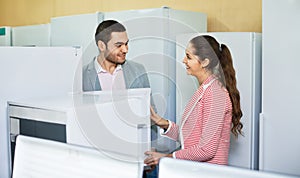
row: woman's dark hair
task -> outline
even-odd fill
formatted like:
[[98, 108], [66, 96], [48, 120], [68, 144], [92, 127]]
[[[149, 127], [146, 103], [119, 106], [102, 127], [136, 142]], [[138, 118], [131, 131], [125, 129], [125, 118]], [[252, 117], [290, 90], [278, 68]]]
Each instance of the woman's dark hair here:
[[96, 44], [97, 44], [99, 40], [103, 41], [106, 45], [108, 42], [111, 38], [111, 33], [114, 32], [125, 32], [126, 30], [126, 28], [120, 23], [114, 20], [108, 20], [101, 22], [98, 26], [95, 33], [95, 38]]
[[243, 124], [240, 121], [243, 114], [242, 113], [240, 105], [240, 95], [236, 83], [235, 71], [233, 66], [231, 53], [226, 45], [222, 44], [221, 45], [217, 42], [215, 38], [207, 35], [199, 36], [192, 39], [190, 42], [193, 46], [195, 51], [194, 55], [198, 56], [200, 60], [208, 59], [210, 62], [206, 68], [218, 77], [223, 86], [225, 86], [229, 94], [231, 100], [232, 106], [232, 126], [231, 130], [235, 137], [238, 137], [238, 134], [244, 135], [242, 133]]

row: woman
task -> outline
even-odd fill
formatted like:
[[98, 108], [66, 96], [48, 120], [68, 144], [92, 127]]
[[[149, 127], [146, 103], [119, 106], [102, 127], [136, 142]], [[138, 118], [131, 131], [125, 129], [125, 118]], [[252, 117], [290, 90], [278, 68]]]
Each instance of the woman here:
[[199, 88], [193, 95], [186, 107], [181, 120], [181, 125], [177, 125], [170, 121], [162, 118], [151, 109], [151, 118], [156, 125], [163, 129], [161, 134], [181, 142], [181, 149], [170, 154], [165, 154], [149, 151], [145, 153], [148, 157], [143, 162], [149, 166], [153, 166], [157, 165], [161, 157], [170, 157], [180, 159], [190, 160], [224, 165], [228, 165], [228, 158], [230, 142], [230, 131], [237, 137], [242, 134], [241, 130], [243, 126], [240, 120], [242, 116], [242, 112], [240, 108], [240, 97], [239, 92], [236, 87], [235, 71], [233, 67], [231, 55], [229, 50], [226, 45], [218, 43], [212, 36], [197, 36], [190, 41], [186, 49], [186, 55], [182, 62], [186, 65], [187, 74], [195, 76], [199, 83]]

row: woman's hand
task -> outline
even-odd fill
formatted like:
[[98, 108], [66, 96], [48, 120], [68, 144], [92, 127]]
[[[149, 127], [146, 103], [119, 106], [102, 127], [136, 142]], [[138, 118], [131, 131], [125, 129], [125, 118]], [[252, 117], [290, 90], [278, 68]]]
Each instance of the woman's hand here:
[[153, 122], [158, 126], [162, 128], [167, 129], [169, 125], [169, 122], [161, 117], [156, 113], [152, 107], [151, 105], [150, 109], [150, 113], [151, 113], [150, 117]]
[[146, 163], [147, 165], [148, 166], [154, 166], [158, 164], [161, 157], [165, 157], [168, 155], [166, 154], [156, 152], [148, 151], [144, 153], [149, 156], [144, 160], [145, 165]]
[[153, 122], [157, 125], [159, 125], [157, 123], [162, 119], [154, 110], [152, 106], [150, 108], [150, 115], [151, 113], [150, 117]]

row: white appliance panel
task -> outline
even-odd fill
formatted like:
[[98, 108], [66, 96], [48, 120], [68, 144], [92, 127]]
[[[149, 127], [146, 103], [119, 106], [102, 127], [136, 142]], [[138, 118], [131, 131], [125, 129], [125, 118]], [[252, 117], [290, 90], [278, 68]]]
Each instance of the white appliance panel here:
[[103, 19], [103, 14], [97, 11], [96, 13], [67, 16], [57, 17], [51, 18], [50, 27], [51, 25], [51, 46], [78, 46], [82, 47], [83, 55], [83, 65], [87, 64], [95, 58], [99, 54], [98, 49], [95, 40], [95, 32], [98, 25]]
[[7, 117], [7, 101], [11, 100], [31, 97], [48, 96], [52, 96], [69, 93], [81, 92], [81, 82], [82, 80], [81, 75], [82, 71], [81, 56], [81, 49], [77, 49], [69, 47], [0, 47], [0, 81], [2, 84], [0, 90], [0, 144], [0, 156], [2, 161], [0, 163], [0, 177], [9, 177], [9, 144], [9, 125]]
[[[150, 88], [140, 88], [138, 89], [132, 89], [109, 92], [105, 91], [87, 92], [71, 95], [61, 95], [53, 97], [42, 97], [22, 99], [9, 101], [9, 117], [11, 121], [24, 119], [32, 121], [38, 121], [50, 124], [61, 124], [65, 126], [66, 130], [61, 137], [66, 134], [65, 139], [67, 143], [96, 148], [102, 152], [116, 153], [108, 156], [124, 161], [142, 162], [145, 158], [144, 152], [151, 149], [150, 128]], [[13, 134], [21, 134], [22, 128], [14, 127]], [[53, 135], [55, 133], [44, 133]]]
[[117, 160], [112, 158], [98, 150], [47, 140], [24, 136], [21, 135], [17, 137], [16, 152], [13, 175], [12, 178], [38, 178], [42, 177], [47, 178], [51, 178], [55, 177], [66, 178], [72, 177], [74, 178], [89, 177], [94, 178], [99, 177], [118, 177], [137, 178], [142, 176], [142, 164], [138, 162], [129, 162]]
[[11, 27], [9, 27], [3, 26], [5, 27], [0, 27], [0, 46], [11, 46]]
[[299, 34], [300, 28], [299, 20], [300, 16], [300, 1], [292, 0], [285, 1], [283, 0], [274, 1], [268, 0], [263, 0], [263, 22], [262, 26], [263, 34], [263, 59], [262, 68], [263, 72], [262, 77], [262, 112], [260, 120], [260, 170], [284, 173], [300, 176], [300, 171], [299, 167], [300, 163], [300, 141], [299, 137], [300, 133], [299, 124], [300, 126], [299, 102], [300, 98], [299, 91], [300, 91], [299, 78], [300, 72], [299, 67], [300, 63], [299, 58], [299, 50], [300, 38]]
[[16, 27], [12, 27], [12, 46], [50, 46], [50, 24], [40, 24], [40, 25], [20, 26]]
[[229, 178], [239, 177], [248, 178], [295, 178], [295, 177], [283, 174], [267, 173], [269, 172], [260, 171], [234, 167], [205, 163], [196, 162], [184, 160], [176, 160], [168, 158], [164, 158], [160, 161], [159, 168], [159, 178], [170, 178], [168, 177], [177, 178], [187, 177], [190, 178], [218, 178], [216, 177]]

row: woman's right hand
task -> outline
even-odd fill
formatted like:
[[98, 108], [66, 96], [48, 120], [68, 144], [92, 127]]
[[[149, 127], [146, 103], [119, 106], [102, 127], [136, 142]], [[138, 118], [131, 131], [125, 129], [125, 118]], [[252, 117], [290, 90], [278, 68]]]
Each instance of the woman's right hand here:
[[168, 128], [169, 122], [161, 117], [156, 113], [152, 107], [151, 105], [150, 110], [151, 114], [150, 117], [153, 122], [158, 126], [162, 128]]

